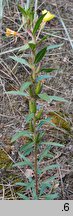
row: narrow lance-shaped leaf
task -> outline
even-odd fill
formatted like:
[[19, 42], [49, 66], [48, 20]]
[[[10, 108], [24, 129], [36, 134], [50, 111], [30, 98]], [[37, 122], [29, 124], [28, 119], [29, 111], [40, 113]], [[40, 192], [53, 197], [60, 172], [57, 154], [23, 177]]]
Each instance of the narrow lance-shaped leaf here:
[[23, 186], [27, 188], [25, 189], [29, 189], [33, 188], [35, 183], [33, 179], [31, 182], [25, 182], [27, 183], [23, 182], [18, 182], [14, 185]]
[[26, 161], [26, 165], [29, 165], [32, 169], [33, 167], [33, 166], [30, 160], [24, 156], [24, 155], [19, 152], [19, 154], [20, 158], [24, 160], [25, 163]]
[[27, 137], [32, 138], [32, 134], [28, 131], [26, 130], [24, 131], [20, 131], [15, 134], [12, 138], [11, 142], [13, 142], [17, 140], [19, 138], [23, 136]]
[[32, 195], [34, 200], [38, 200], [38, 197], [36, 193], [35, 187], [33, 188], [32, 189]]
[[39, 28], [42, 22], [44, 17], [46, 14], [46, 13], [42, 15], [41, 15], [37, 21], [34, 27], [33, 31], [33, 35], [35, 35], [35, 34]]
[[50, 178], [44, 181], [40, 184], [40, 196], [44, 194], [45, 191], [43, 191], [47, 188], [50, 188], [51, 187], [51, 183], [58, 177], [56, 176], [51, 176], [53, 177], [48, 177]]
[[36, 82], [46, 79], [49, 79], [55, 76], [45, 75], [40, 75], [42, 76], [38, 76], [36, 79]]
[[44, 180], [42, 184], [44, 184], [48, 182], [50, 182], [50, 183], [54, 181], [56, 179], [58, 179], [58, 175], [57, 174], [55, 175], [50, 177], [45, 180]]
[[26, 16], [26, 12], [24, 8], [20, 5], [18, 5], [18, 7], [19, 11], [23, 14], [22, 15]]
[[50, 102], [54, 100], [55, 101], [64, 102], [68, 102], [68, 101], [61, 97], [55, 96], [50, 96], [45, 93], [42, 93], [38, 95], [40, 98], [48, 102]]
[[43, 126], [44, 124], [49, 123], [51, 123], [49, 122], [53, 119], [50, 117], [45, 119], [40, 120], [40, 121], [37, 127], [39, 128]]
[[31, 120], [33, 119], [34, 115], [34, 113], [31, 113], [27, 115], [26, 118], [26, 123], [27, 123]]
[[55, 68], [43, 68], [39, 70], [42, 72], [43, 72], [43, 71], [47, 73], [49, 73], [56, 70]]
[[19, 51], [23, 51], [29, 49], [29, 46], [27, 42], [25, 45], [21, 46]]
[[5, 55], [7, 53], [13, 52], [17, 50], [22, 51], [23, 50], [27, 50], [29, 48], [28, 44], [25, 44], [25, 45], [15, 48], [7, 50], [8, 51], [0, 52], [0, 56], [4, 54]]
[[26, 82], [21, 85], [20, 91], [23, 91], [27, 89], [32, 83], [30, 82]]
[[26, 187], [27, 185], [27, 183], [22, 182], [18, 182], [14, 184], [18, 186], [22, 186]]
[[50, 98], [49, 97], [46, 93], [42, 93], [38, 95], [42, 100], [49, 101], [50, 103]]
[[53, 146], [60, 147], [64, 147], [64, 145], [59, 143], [53, 142], [41, 142], [41, 145]]
[[53, 193], [55, 194], [49, 194], [45, 196], [45, 199], [48, 200], [53, 200], [57, 198], [58, 198], [59, 194], [58, 196], [58, 193]]
[[53, 154], [49, 153], [49, 149], [48, 148], [44, 149], [44, 151], [40, 154], [39, 158], [39, 162], [41, 162], [45, 157], [48, 158], [53, 158]]
[[31, 42], [29, 43], [29, 47], [30, 47], [32, 51], [36, 48], [36, 44], [35, 44]]
[[42, 44], [43, 41], [47, 39], [48, 36], [46, 35], [47, 36], [43, 36], [42, 39], [41, 39], [37, 42], [37, 46], [38, 45]]
[[46, 52], [47, 48], [46, 47], [42, 49], [37, 53], [36, 57], [35, 55], [35, 59], [34, 63], [36, 64], [40, 62], [44, 56]]
[[48, 46], [47, 47], [47, 51], [53, 49], [59, 48], [59, 47], [63, 46], [63, 42], [62, 44], [55, 44]]
[[45, 190], [46, 189], [51, 188], [51, 184], [47, 182], [48, 183], [42, 183], [40, 191], [40, 196], [44, 194]]
[[16, 56], [10, 56], [10, 58], [17, 62], [21, 64], [25, 64], [24, 65], [29, 67], [30, 69], [31, 67], [31, 66], [28, 62], [28, 61], [23, 58], [20, 58]]
[[29, 198], [23, 194], [22, 194], [18, 192], [17, 191], [17, 195], [24, 200], [29, 200]]
[[24, 151], [25, 152], [30, 149], [32, 149], [32, 148], [34, 144], [34, 142], [29, 142], [21, 146], [20, 151], [20, 152]]
[[50, 177], [46, 180], [41, 183], [40, 192], [40, 197], [44, 192], [44, 188], [45, 190], [48, 186], [50, 188], [51, 187], [51, 183], [55, 181], [54, 180], [58, 177], [57, 176], [53, 176], [51, 177]]
[[30, 94], [20, 91], [6, 91], [7, 94], [14, 95], [23, 96], [28, 97], [29, 95]]
[[[53, 181], [59, 177], [57, 175], [55, 176], [50, 177], [41, 183], [40, 188], [40, 197], [44, 192], [44, 188], [45, 190], [47, 186], [50, 187], [51, 187], [51, 182], [55, 182]], [[43, 187], [46, 186], [45, 188]]]
[[35, 57], [35, 59], [34, 63], [36, 63], [36, 64], [40, 62], [46, 53], [46, 51], [49, 51], [47, 50], [58, 48], [64, 44], [60, 44], [58, 45], [53, 45], [46, 47], [39, 51]]
[[32, 153], [33, 149], [31, 148], [29, 149], [24, 152], [24, 156], [28, 156]]
[[49, 96], [51, 101], [52, 100], [53, 100], [61, 102], [69, 102], [67, 100], [61, 97], [55, 96]]
[[18, 162], [14, 164], [13, 163], [13, 167], [19, 167], [17, 166], [22, 167], [23, 167], [27, 165], [31, 167], [32, 169], [31, 165], [32, 164], [30, 164], [25, 161], [20, 161], [22, 162]]
[[53, 165], [46, 166], [46, 167], [42, 169], [38, 169], [38, 174], [41, 174], [47, 172], [45, 171], [56, 169], [60, 167], [60, 165], [56, 164], [51, 164]]

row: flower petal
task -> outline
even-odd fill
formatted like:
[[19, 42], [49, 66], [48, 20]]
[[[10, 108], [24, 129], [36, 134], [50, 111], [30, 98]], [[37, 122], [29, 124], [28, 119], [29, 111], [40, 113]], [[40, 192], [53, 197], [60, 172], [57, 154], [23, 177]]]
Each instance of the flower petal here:
[[47, 22], [51, 20], [55, 17], [55, 15], [50, 13], [50, 12], [45, 9], [42, 11], [42, 14], [46, 14], [43, 19], [44, 22]]
[[8, 37], [12, 35], [12, 36], [16, 36], [17, 34], [18, 33], [8, 28], [6, 28], [6, 36]]

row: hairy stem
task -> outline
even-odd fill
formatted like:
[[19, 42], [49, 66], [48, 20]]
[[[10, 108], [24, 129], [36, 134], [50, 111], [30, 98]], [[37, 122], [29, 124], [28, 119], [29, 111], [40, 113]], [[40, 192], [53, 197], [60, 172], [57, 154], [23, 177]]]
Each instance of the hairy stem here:
[[38, 195], [38, 182], [37, 169], [37, 143], [35, 141], [35, 154], [34, 152], [35, 158], [34, 166], [35, 174], [35, 181], [36, 187], [35, 185], [36, 189], [36, 195]]
[[[32, 73], [32, 79], [33, 79], [32, 83], [33, 89], [31, 93], [33, 93], [29, 96], [31, 96], [31, 99], [29, 100], [34, 101], [34, 105], [36, 108], [36, 109], [33, 110], [34, 114], [33, 123], [33, 134], [34, 148], [34, 166], [35, 180], [35, 185], [36, 195], [38, 195], [38, 181], [37, 166], [37, 161], [38, 163], [37, 156], [38, 149], [37, 146], [38, 145], [37, 138], [37, 132], [36, 127], [37, 129], [36, 121], [36, 117], [37, 106], [36, 101], [37, 103], [37, 98], [35, 92], [36, 79], [37, 73], [36, 74], [37, 69], [36, 65], [34, 63], [35, 58], [36, 54], [36, 48], [33, 52], [31, 49], [32, 61], [32, 66], [33, 64]], [[36, 40], [35, 37], [31, 36], [33, 37], [33, 40], [36, 44]]]

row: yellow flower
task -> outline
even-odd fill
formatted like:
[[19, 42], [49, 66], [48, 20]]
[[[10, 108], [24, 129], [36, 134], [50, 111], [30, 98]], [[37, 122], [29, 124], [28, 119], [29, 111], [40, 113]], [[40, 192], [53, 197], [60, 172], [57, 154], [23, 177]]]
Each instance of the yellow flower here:
[[18, 33], [8, 28], [6, 28], [6, 35], [7, 37], [12, 36], [16, 36]]
[[46, 14], [45, 15], [43, 19], [44, 22], [47, 22], [51, 20], [55, 17], [55, 15], [50, 13], [50, 12], [45, 9], [45, 10], [42, 11], [42, 14]]

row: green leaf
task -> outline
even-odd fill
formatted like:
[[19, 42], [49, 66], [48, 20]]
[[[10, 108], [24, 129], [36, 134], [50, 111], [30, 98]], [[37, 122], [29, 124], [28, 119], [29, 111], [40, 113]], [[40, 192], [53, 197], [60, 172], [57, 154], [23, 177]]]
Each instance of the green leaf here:
[[28, 143], [23, 145], [22, 147], [21, 145], [20, 152], [24, 151], [25, 152], [30, 149], [32, 149], [32, 148], [34, 144], [34, 142], [28, 142]]
[[55, 124], [51, 122], [50, 121], [51, 126], [52, 126], [56, 129], [64, 133], [64, 130], [61, 128], [56, 126], [56, 124]]
[[29, 67], [30, 69], [31, 67], [31, 66], [28, 62], [28, 61], [23, 58], [20, 58], [16, 56], [10, 56], [10, 58], [19, 63], [24, 64], [24, 65]]
[[[45, 134], [45, 132], [40, 131], [39, 137], [39, 141], [42, 139]], [[39, 144], [40, 146], [40, 143]]]
[[14, 184], [17, 186], [22, 186], [26, 187], [27, 185], [27, 183], [22, 182], [18, 182]]
[[30, 166], [33, 170], [33, 166], [30, 160], [24, 156], [24, 155], [19, 152], [19, 154], [20, 158], [24, 160], [25, 163], [26, 161], [26, 165]]
[[24, 200], [29, 200], [29, 198], [23, 194], [17, 192], [18, 196]]
[[47, 73], [49, 73], [56, 70], [57, 69], [51, 68], [43, 68], [39, 71], [43, 72], [43, 71]]
[[47, 47], [47, 51], [53, 49], [58, 48], [62, 46], [63, 46], [63, 42], [62, 44], [55, 44], [48, 46]]
[[31, 178], [29, 178], [29, 182], [27, 184], [26, 182], [27, 185], [27, 189], [26, 187], [27, 191], [29, 189], [33, 189], [35, 185], [35, 181]]
[[28, 190], [34, 187], [34, 180], [30, 181], [32, 182], [23, 183], [25, 182], [18, 182], [14, 185], [21, 186], [27, 187], [25, 188], [28, 189]]
[[32, 83], [30, 82], [24, 82], [21, 86], [20, 91], [23, 91], [27, 89]]
[[28, 43], [26, 44], [22, 46], [21, 46], [19, 51], [23, 51], [29, 49], [29, 47]]
[[48, 200], [53, 200], [57, 198], [58, 198], [58, 193], [53, 193], [55, 194], [50, 194], [45, 196], [45, 199]]
[[51, 183], [57, 178], [57, 176], [53, 176], [51, 177], [50, 177], [41, 183], [40, 188], [40, 197], [44, 192], [44, 191], [47, 187], [50, 188], [51, 187]]
[[12, 95], [25, 96], [25, 97], [29, 96], [29, 94], [24, 92], [18, 91], [6, 91], [6, 93]]
[[64, 102], [68, 102], [68, 101], [61, 97], [55, 96], [50, 96], [45, 93], [42, 93], [38, 95], [40, 98], [48, 102], [52, 102], [54, 100], [55, 101]]
[[31, 155], [29, 154], [32, 153], [33, 149], [31, 148], [25, 151], [27, 152], [24, 153], [24, 157], [25, 156]]
[[27, 15], [25, 9], [20, 5], [18, 5], [18, 7], [19, 11], [23, 14], [22, 15], [26, 16]]
[[53, 158], [53, 156], [50, 152], [49, 154], [49, 149], [47, 148], [40, 154], [39, 158], [39, 162], [40, 162], [45, 158]]
[[29, 47], [30, 47], [32, 51], [36, 48], [36, 44], [35, 44], [31, 42], [29, 43]]
[[37, 21], [34, 27], [33, 31], [33, 35], [35, 35], [35, 34], [39, 28], [42, 22], [44, 17], [46, 14], [46, 13], [42, 15], [41, 15]]
[[34, 113], [31, 113], [27, 115], [26, 118], [26, 123], [27, 123], [34, 118]]
[[0, 52], [0, 56], [1, 55], [5, 54], [4, 55], [7, 53], [13, 52], [17, 50], [21, 51], [26, 50], [29, 48], [28, 44], [25, 44], [25, 45], [15, 48], [7, 50], [8, 51]]
[[41, 142], [41, 145], [47, 145], [59, 147], [64, 147], [64, 145], [59, 143], [53, 142]]
[[55, 96], [49, 96], [51, 101], [54, 100], [55, 101], [64, 102], [68, 102], [68, 101], [61, 97]]
[[37, 196], [35, 191], [32, 191], [32, 195], [34, 200], [38, 200], [38, 196]]
[[23, 166], [29, 165], [31, 167], [29, 164], [28, 165], [26, 161], [21, 161], [23, 162], [18, 162], [14, 164], [13, 163], [13, 167], [19, 167], [17, 166], [21, 167], [25, 167]]
[[51, 184], [47, 182], [46, 183], [42, 183], [41, 186], [40, 192], [40, 196], [44, 194], [45, 190], [45, 189], [50, 188], [51, 188]]
[[55, 164], [47, 166], [41, 170], [39, 168], [38, 173], [39, 174], [41, 174], [46, 172], [46, 171], [55, 169], [61, 167], [57, 164]]
[[11, 142], [13, 142], [17, 140], [19, 138], [23, 136], [27, 137], [31, 139], [32, 138], [32, 134], [28, 131], [27, 130], [23, 131], [20, 131], [18, 132], [14, 135], [13, 136], [11, 140]]
[[45, 119], [40, 120], [40, 122], [37, 127], [39, 128], [43, 126], [44, 124], [48, 123], [53, 119], [50, 117]]
[[46, 93], [42, 93], [38, 95], [42, 100], [49, 101], [50, 103], [50, 97], [49, 99], [50, 95], [49, 97]]
[[42, 49], [36, 54], [34, 63], [36, 64], [40, 62], [44, 56], [46, 52], [47, 48], [48, 47], [46, 47]]
[[58, 178], [58, 175], [53, 175], [55, 176], [52, 176], [42, 182], [45, 184], [46, 182], [50, 182], [50, 183], [54, 181], [54, 180]]
[[42, 76], [38, 76], [36, 79], [36, 82], [46, 79], [54, 77], [55, 76], [44, 75], [40, 75]]
[[38, 200], [38, 197], [36, 193], [35, 186], [33, 189], [32, 187], [32, 192], [33, 200]]
[[42, 39], [40, 39], [37, 43], [37, 45], [40, 45], [43, 41], [47, 39], [48, 36], [46, 35], [47, 36], [43, 36]]

